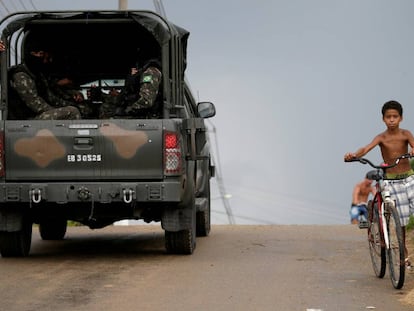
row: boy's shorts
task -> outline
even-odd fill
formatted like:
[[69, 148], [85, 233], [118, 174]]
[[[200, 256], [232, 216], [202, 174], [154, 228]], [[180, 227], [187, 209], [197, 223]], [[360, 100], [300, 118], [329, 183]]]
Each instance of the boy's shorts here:
[[386, 185], [389, 189], [391, 194], [392, 199], [396, 201], [396, 205], [400, 218], [401, 226], [405, 226], [408, 224], [410, 215], [414, 215], [414, 174], [403, 179], [393, 180], [385, 180]]
[[365, 203], [362, 203], [358, 204], [352, 204], [351, 207], [350, 212], [351, 224], [353, 220], [358, 220], [359, 222], [359, 217], [360, 215], [364, 215], [366, 220], [367, 219], [368, 219], [367, 205]]

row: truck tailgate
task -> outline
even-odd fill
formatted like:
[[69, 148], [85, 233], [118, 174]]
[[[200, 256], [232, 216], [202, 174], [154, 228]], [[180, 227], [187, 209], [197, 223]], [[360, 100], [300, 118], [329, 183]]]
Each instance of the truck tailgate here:
[[161, 179], [163, 175], [162, 120], [115, 120], [51, 120], [5, 121], [5, 156], [6, 180], [29, 180], [115, 180]]

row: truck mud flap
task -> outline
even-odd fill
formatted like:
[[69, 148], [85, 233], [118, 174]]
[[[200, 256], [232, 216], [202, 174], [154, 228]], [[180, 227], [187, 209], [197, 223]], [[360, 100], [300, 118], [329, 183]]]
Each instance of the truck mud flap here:
[[23, 215], [21, 212], [13, 211], [8, 209], [7, 211], [5, 210], [0, 210], [0, 231], [13, 232], [19, 231], [22, 230], [23, 224]]
[[161, 220], [161, 224], [163, 229], [167, 231], [171, 231], [175, 232], [192, 228], [192, 223], [193, 211], [188, 208], [184, 209], [165, 209]]
[[183, 126], [187, 133], [190, 148], [189, 152], [189, 156], [190, 160], [198, 160], [204, 159], [208, 158], [201, 155], [201, 154], [204, 147], [207, 142], [206, 129], [204, 122], [204, 119], [198, 118], [194, 118], [188, 119], [183, 120]]

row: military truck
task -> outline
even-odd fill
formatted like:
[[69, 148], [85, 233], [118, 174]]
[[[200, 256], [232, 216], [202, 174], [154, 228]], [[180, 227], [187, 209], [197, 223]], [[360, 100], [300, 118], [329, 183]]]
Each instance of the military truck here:
[[[3, 257], [30, 255], [32, 228], [38, 227], [42, 240], [64, 240], [69, 220], [85, 225], [92, 229], [99, 229], [121, 220], [142, 220], [147, 223], [159, 221], [165, 233], [165, 245], [167, 253], [192, 254], [196, 246], [196, 236], [208, 236], [210, 229], [210, 179], [215, 176], [205, 119], [215, 116], [215, 106], [210, 102], [196, 102], [185, 75], [187, 43], [189, 32], [151, 11], [84, 11], [18, 12], [5, 17], [0, 23], [1, 38], [8, 48], [0, 56], [1, 86], [0, 121], [0, 252]], [[10, 87], [10, 67], [25, 61], [31, 48], [40, 42], [53, 49], [54, 65], [50, 70], [50, 77], [61, 77], [70, 75], [81, 92], [87, 92], [92, 85], [104, 93], [111, 89], [121, 89], [132, 64], [140, 60], [141, 55], [158, 57], [162, 68], [159, 102], [142, 116], [99, 119], [96, 115], [76, 120], [36, 120], [25, 115], [25, 109]], [[103, 102], [87, 101], [95, 110]]]

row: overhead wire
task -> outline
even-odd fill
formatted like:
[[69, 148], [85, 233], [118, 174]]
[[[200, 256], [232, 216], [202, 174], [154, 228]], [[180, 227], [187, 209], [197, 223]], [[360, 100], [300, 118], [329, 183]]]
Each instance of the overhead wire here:
[[[235, 224], [234, 218], [230, 204], [228, 199], [228, 195], [226, 192], [223, 180], [221, 174], [221, 168], [219, 155], [218, 144], [216, 136], [215, 137], [217, 158], [216, 177], [220, 195], [230, 224]], [[166, 12], [162, 0], [153, 0], [153, 3], [158, 14], [167, 19]], [[216, 134], [216, 129], [213, 123], [210, 121], [211, 126], [213, 127], [213, 132], [215, 136]], [[211, 154], [214, 163], [215, 163], [213, 154]], [[207, 134], [207, 140], [209, 140], [209, 136]]]
[[[0, 0], [0, 4], [3, 9], [5, 10], [6, 14], [1, 14], [1, 17], [3, 17], [7, 14], [11, 14], [12, 12], [16, 12], [20, 10], [26, 11], [30, 10], [28, 6], [24, 2], [23, 0], [19, 0], [18, 2], [11, 1], [5, 2], [7, 1]], [[33, 1], [34, 0], [29, 0], [29, 2], [31, 6], [35, 11], [36, 9], [36, 7]], [[19, 2], [20, 6], [16, 5], [17, 2], [18, 4]]]
[[[215, 148], [216, 153], [217, 157], [217, 161], [215, 161], [213, 153], [211, 156], [213, 158], [213, 162], [217, 165], [215, 170], [216, 174], [216, 178], [219, 192], [223, 205], [227, 214], [229, 223], [231, 224], [235, 224], [235, 222], [232, 210], [229, 201], [228, 195], [226, 191], [223, 179], [221, 173], [222, 172], [221, 167], [221, 162], [220, 157], [219, 146], [217, 136], [217, 131], [215, 126], [211, 121], [209, 122], [212, 128], [212, 133], [214, 134]], [[207, 136], [208, 141], [209, 140], [209, 136]]]
[[34, 4], [32, 0], [30, 0], [30, 2], [34, 10], [37, 10], [35, 5]]
[[10, 1], [11, 4], [13, 8], [13, 11], [18, 11], [18, 9], [14, 2], [12, 1]]
[[153, 0], [154, 5], [156, 9], [156, 13], [157, 12], [162, 16], [165, 18], [167, 18], [166, 12], [162, 2], [162, 0]]
[[28, 9], [27, 8], [22, 0], [19, 0], [20, 3], [24, 10], [27, 11]]
[[0, 2], [2, 6], [2, 8], [3, 6], [6, 11], [8, 15], [9, 13], [10, 15], [10, 12], [8, 8], [4, 3], [2, 0], [0, 0]]
[[[266, 219], [262, 219], [255, 217], [248, 216], [242, 215], [234, 215], [235, 218], [242, 220], [247, 220], [249, 223], [264, 224], [272, 225], [276, 223]], [[222, 211], [214, 210], [211, 211], [216, 214], [227, 215], [227, 213]]]

